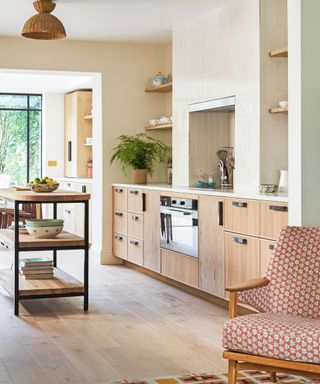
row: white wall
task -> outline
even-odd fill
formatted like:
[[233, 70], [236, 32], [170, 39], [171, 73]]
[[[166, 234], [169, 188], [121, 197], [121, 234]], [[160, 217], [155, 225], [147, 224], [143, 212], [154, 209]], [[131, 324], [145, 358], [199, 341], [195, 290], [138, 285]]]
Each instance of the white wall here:
[[173, 137], [174, 155], [173, 163], [174, 171], [173, 178], [176, 185], [188, 185], [189, 179], [189, 127], [188, 105], [192, 103], [235, 95], [236, 99], [235, 116], [235, 157], [236, 161], [235, 178], [235, 187], [239, 189], [255, 190], [259, 187], [260, 175], [260, 165], [259, 161], [260, 151], [260, 61], [259, 38], [259, 0], [236, 0], [224, 7], [180, 27], [175, 29], [173, 35], [174, 123]]
[[[43, 141], [43, 145], [42, 149], [43, 153], [43, 175], [46, 175], [50, 177], [64, 177], [64, 93], [45, 93], [43, 96], [43, 123], [42, 127]], [[57, 167], [48, 167], [48, 161], [57, 161]]]

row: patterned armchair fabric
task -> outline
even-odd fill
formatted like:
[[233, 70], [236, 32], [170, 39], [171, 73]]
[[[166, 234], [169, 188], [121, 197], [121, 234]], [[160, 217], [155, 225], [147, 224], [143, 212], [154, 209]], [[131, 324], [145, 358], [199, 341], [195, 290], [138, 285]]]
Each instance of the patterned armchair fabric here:
[[262, 312], [284, 314], [290, 314], [294, 316], [302, 316], [316, 319], [320, 318], [320, 228], [290, 227], [288, 226], [283, 229], [281, 233], [267, 270], [266, 277], [271, 281], [268, 286], [244, 292], [239, 295], [239, 302], [250, 305]]
[[261, 314], [238, 317], [227, 321], [224, 325], [223, 341], [225, 349], [285, 360], [308, 362], [320, 364], [320, 279], [319, 275], [320, 263], [320, 228], [291, 227], [283, 228], [268, 267], [266, 276], [270, 282], [267, 286], [239, 293], [239, 302], [250, 305], [257, 309]]

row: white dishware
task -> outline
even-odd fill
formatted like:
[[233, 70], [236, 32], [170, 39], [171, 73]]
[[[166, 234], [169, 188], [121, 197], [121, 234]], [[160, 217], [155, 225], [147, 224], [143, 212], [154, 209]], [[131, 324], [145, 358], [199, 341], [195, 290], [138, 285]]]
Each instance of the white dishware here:
[[153, 126], [157, 125], [158, 120], [156, 119], [152, 119], [148, 121], [149, 125], [149, 126]]
[[165, 116], [163, 116], [159, 118], [160, 125], [161, 124], [168, 124], [170, 122], [170, 118]]
[[288, 106], [288, 101], [281, 101], [278, 103], [280, 107], [285, 108], [289, 107]]
[[288, 192], [288, 171], [286, 170], [280, 170], [280, 175], [279, 180], [278, 191], [281, 192]]

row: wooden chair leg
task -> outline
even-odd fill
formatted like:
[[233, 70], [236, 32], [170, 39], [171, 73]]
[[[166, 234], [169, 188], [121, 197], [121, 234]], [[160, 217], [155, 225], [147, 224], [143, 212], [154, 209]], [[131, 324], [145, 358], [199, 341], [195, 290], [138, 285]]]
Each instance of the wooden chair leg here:
[[236, 367], [237, 365], [237, 361], [233, 360], [228, 360], [228, 384], [236, 384], [237, 378], [237, 371]]
[[271, 380], [272, 382], [276, 383], [277, 381], [277, 379], [276, 372], [270, 372]]

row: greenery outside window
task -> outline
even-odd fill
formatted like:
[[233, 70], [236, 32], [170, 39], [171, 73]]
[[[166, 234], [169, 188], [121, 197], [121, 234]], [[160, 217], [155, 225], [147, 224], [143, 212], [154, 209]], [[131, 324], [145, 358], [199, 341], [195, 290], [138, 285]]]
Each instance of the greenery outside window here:
[[42, 95], [34, 94], [16, 94], [0, 93], [0, 174], [6, 174], [11, 176], [11, 185], [25, 185], [36, 177], [41, 177], [42, 151]]

